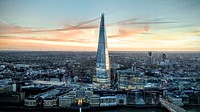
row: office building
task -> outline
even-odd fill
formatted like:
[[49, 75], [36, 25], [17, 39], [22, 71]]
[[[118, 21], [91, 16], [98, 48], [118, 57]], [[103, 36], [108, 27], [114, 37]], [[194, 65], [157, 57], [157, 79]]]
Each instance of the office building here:
[[109, 56], [108, 52], [107, 43], [106, 31], [104, 23], [104, 14], [101, 15], [100, 29], [99, 34], [98, 49], [97, 53], [96, 68], [96, 75], [94, 75], [93, 79], [93, 83], [100, 87], [106, 88], [110, 87], [110, 71]]

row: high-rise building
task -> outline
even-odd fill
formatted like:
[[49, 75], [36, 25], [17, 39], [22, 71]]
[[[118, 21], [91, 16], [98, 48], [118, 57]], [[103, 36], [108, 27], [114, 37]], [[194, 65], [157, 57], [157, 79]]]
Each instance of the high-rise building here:
[[165, 61], [167, 56], [164, 52], [162, 55], [162, 60]]
[[108, 88], [110, 85], [110, 70], [109, 57], [107, 45], [107, 40], [106, 31], [104, 23], [104, 14], [102, 14], [101, 17], [100, 27], [99, 34], [98, 49], [97, 53], [96, 68], [96, 75], [93, 76], [93, 83], [97, 85], [98, 86]]
[[152, 65], [153, 61], [152, 63], [152, 52], [150, 51], [148, 51], [148, 55], [149, 57], [148, 62], [149, 60], [148, 64], [151, 65]]

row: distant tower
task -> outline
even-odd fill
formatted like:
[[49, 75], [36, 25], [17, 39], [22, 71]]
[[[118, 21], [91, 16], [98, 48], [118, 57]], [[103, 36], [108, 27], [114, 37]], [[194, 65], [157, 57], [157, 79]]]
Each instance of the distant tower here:
[[135, 64], [132, 64], [131, 70], [133, 71], [131, 72], [135, 72], [136, 71], [136, 67]]
[[101, 17], [100, 27], [99, 34], [98, 48], [96, 62], [96, 75], [93, 76], [93, 83], [101, 87], [105, 87], [106, 88], [110, 86], [110, 70], [109, 57], [107, 45], [107, 40], [104, 22], [104, 14], [102, 14]]
[[149, 64], [152, 65], [152, 52], [150, 51], [148, 51], [149, 60]]
[[165, 61], [167, 56], [166, 55], [164, 52], [162, 55], [162, 60]]

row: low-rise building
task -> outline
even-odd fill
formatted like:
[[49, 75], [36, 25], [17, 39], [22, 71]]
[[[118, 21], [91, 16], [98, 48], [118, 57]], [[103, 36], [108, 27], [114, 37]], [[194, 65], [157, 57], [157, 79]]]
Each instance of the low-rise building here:
[[126, 94], [118, 94], [116, 95], [117, 105], [126, 105], [127, 103]]
[[179, 96], [182, 98], [182, 103], [185, 104], [189, 104], [189, 96], [185, 94]]
[[40, 105], [42, 105], [42, 98], [41, 100], [40, 95], [41, 95], [43, 94], [39, 94], [34, 96], [30, 96], [26, 98], [25, 97], [24, 104], [25, 106], [29, 106], [32, 107]]
[[67, 96], [67, 94], [63, 94], [65, 95], [59, 96], [59, 107], [70, 107], [74, 100], [73, 101], [74, 98], [70, 96]]
[[100, 96], [96, 94], [95, 94], [93, 95], [92, 95], [90, 99], [90, 103], [91, 107], [99, 107], [100, 105]]
[[131, 90], [133, 91], [128, 91], [127, 94], [127, 105], [130, 105], [137, 104], [138, 101], [140, 101], [140, 99], [143, 99], [142, 91], [138, 90]]
[[183, 105], [182, 100], [182, 98], [178, 96], [175, 96], [171, 95], [173, 96], [168, 96], [168, 100], [173, 103], [179, 106], [182, 106]]
[[100, 99], [100, 107], [112, 106], [116, 106], [117, 105], [117, 101], [116, 98], [117, 100], [116, 96], [101, 96]]
[[71, 100], [72, 103], [75, 103], [76, 99], [76, 91], [69, 91], [67, 94], [67, 95]]
[[17, 104], [22, 103], [20, 102], [24, 101], [24, 94], [25, 96], [24, 92], [3, 92], [5, 93], [0, 93], [0, 103], [4, 103]]
[[44, 101], [43, 106], [46, 107], [53, 107], [57, 106], [57, 104], [58, 98], [56, 97], [48, 97], [44, 99]]
[[117, 70], [118, 78], [117, 85], [118, 83], [118, 89], [128, 90], [139, 89], [143, 89], [144, 87], [144, 77], [139, 75], [139, 74], [136, 73], [132, 71], [124, 70], [119, 70], [118, 72]]

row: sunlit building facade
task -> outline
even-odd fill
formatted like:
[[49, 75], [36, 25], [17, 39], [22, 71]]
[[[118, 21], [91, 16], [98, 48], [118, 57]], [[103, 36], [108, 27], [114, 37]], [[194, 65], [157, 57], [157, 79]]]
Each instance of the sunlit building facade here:
[[127, 71], [119, 70], [117, 72], [118, 82], [117, 80], [118, 89], [130, 90], [137, 89], [144, 89], [145, 82], [144, 77], [145, 76], [140, 76], [140, 75], [135, 73], [131, 71]]
[[98, 49], [97, 53], [96, 68], [96, 75], [94, 75], [93, 79], [93, 83], [101, 87], [105, 87], [106, 88], [110, 86], [110, 71], [109, 56], [108, 52], [107, 43], [106, 31], [104, 23], [104, 14], [101, 15], [100, 29], [99, 34]]

